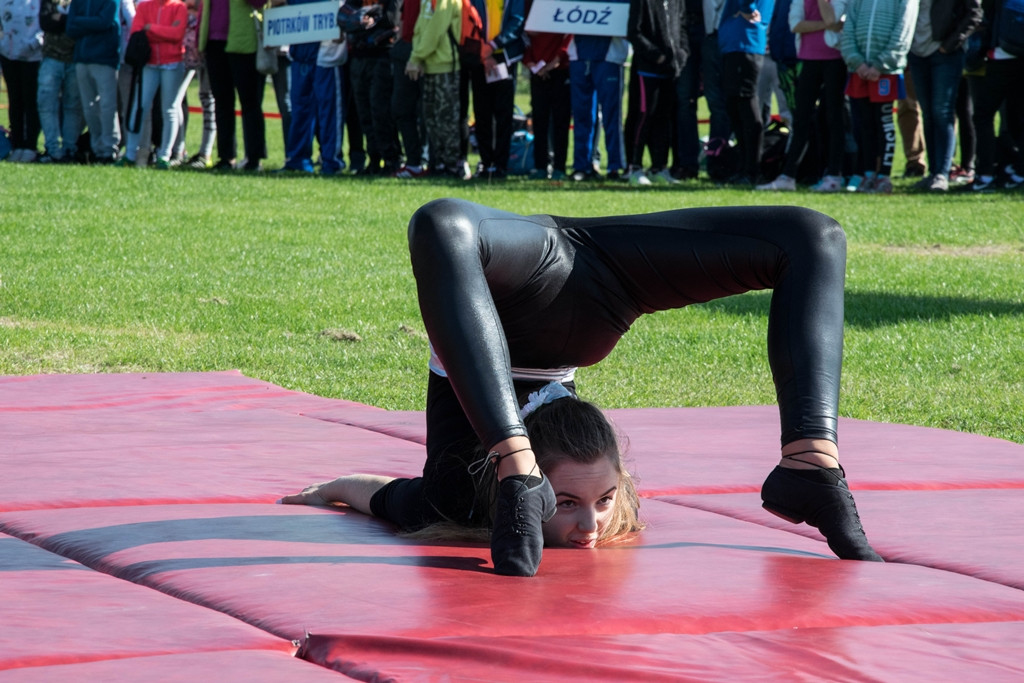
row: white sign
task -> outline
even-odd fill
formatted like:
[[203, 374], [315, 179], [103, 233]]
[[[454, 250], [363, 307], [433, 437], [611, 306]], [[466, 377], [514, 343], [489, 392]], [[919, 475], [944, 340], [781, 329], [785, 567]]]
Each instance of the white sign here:
[[584, 35], [596, 35], [614, 37], [626, 37], [629, 13], [629, 4], [618, 2], [595, 2], [591, 1], [573, 2], [565, 0], [535, 0], [525, 25], [526, 31]]
[[340, 4], [337, 0], [325, 0], [327, 1], [297, 5], [286, 5], [266, 9], [263, 14], [263, 34], [265, 47], [306, 43], [340, 38], [336, 20]]

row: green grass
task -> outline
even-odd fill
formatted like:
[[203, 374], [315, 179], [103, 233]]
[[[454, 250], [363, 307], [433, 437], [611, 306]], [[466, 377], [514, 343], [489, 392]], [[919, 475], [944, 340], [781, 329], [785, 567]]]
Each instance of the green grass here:
[[[237, 370], [289, 388], [396, 409], [423, 407], [427, 345], [417, 307], [404, 237], [408, 217], [420, 205], [438, 196], [459, 196], [517, 212], [598, 215], [693, 206], [792, 201], [837, 216], [848, 232], [847, 336], [841, 411], [844, 416], [933, 426], [982, 433], [1024, 443], [1024, 203], [1021, 196], [820, 196], [804, 193], [780, 197], [693, 184], [679, 190], [539, 185], [516, 179], [500, 184], [228, 175], [195, 172], [0, 164], [0, 374]], [[768, 294], [757, 293], [642, 318], [605, 362], [579, 372], [581, 391], [604, 407], [769, 404], [774, 398], [764, 350]]]

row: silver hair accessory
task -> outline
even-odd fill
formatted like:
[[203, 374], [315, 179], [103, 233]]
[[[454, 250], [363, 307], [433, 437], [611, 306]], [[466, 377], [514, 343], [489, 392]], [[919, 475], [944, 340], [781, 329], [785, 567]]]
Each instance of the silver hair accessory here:
[[564, 385], [557, 381], [552, 381], [538, 390], [529, 394], [527, 402], [520, 411], [520, 418], [524, 419], [543, 405], [553, 402], [555, 400], [563, 398], [576, 398]]

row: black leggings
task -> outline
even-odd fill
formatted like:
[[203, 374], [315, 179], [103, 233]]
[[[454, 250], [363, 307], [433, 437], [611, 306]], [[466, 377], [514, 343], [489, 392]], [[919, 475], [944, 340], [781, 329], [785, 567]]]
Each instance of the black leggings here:
[[400, 480], [375, 497], [374, 513], [401, 523], [421, 513], [428, 522], [442, 509], [460, 508], [465, 518], [467, 492], [455, 492], [448, 465], [509, 437], [526, 433], [519, 415], [520, 398], [530, 387], [513, 383], [510, 367], [547, 369], [591, 365], [605, 358], [640, 314], [678, 308], [752, 290], [773, 289], [769, 313], [767, 349], [780, 409], [782, 445], [804, 437], [835, 441], [842, 352], [845, 236], [839, 224], [825, 215], [800, 207], [736, 207], [685, 209], [644, 215], [591, 218], [518, 215], [459, 200], [441, 199], [424, 206], [414, 214], [409, 227], [410, 250], [424, 325], [449, 379], [432, 375], [427, 408], [427, 461], [423, 480]]

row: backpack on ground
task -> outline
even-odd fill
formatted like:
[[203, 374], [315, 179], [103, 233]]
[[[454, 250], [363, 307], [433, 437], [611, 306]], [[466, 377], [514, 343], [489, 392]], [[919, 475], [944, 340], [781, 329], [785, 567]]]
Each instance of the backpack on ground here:
[[996, 22], [998, 41], [998, 46], [1008, 53], [1017, 57], [1024, 57], [1024, 0], [1004, 0], [998, 11]]

